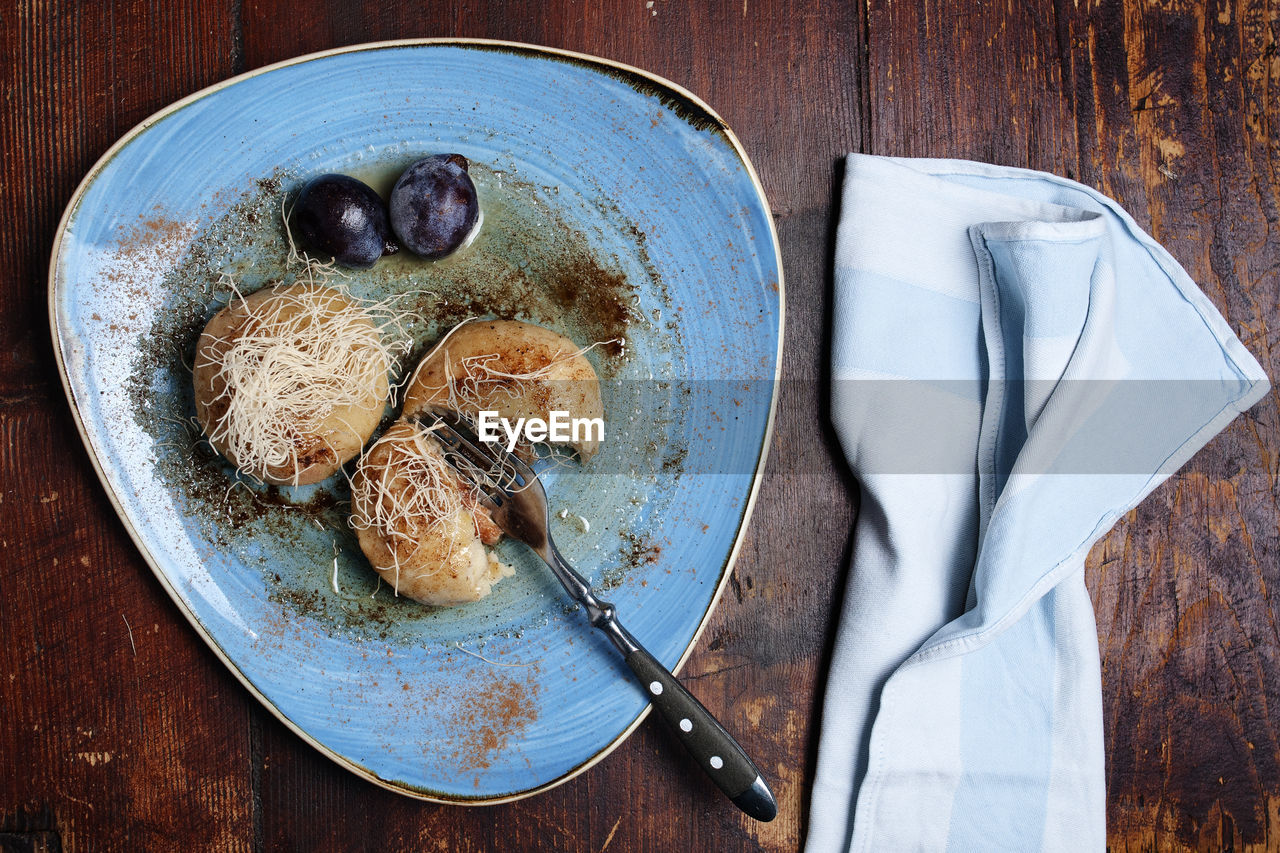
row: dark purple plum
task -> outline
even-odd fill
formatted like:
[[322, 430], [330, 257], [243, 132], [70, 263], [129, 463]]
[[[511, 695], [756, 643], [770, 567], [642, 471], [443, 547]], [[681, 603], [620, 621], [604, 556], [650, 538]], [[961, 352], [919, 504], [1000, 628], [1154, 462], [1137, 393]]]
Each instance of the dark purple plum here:
[[458, 249], [468, 238], [477, 224], [480, 211], [476, 188], [468, 173], [469, 161], [459, 153], [429, 156], [414, 163], [398, 179], [390, 195], [390, 221], [396, 235], [409, 250], [428, 259], [440, 258]]
[[321, 260], [331, 257], [338, 263], [347, 267], [365, 269], [372, 267], [381, 256], [395, 253], [399, 249], [392, 238], [385, 205], [377, 192], [361, 181], [340, 174], [324, 174], [310, 180], [304, 185], [297, 198], [291, 214], [292, 221], [307, 250]]

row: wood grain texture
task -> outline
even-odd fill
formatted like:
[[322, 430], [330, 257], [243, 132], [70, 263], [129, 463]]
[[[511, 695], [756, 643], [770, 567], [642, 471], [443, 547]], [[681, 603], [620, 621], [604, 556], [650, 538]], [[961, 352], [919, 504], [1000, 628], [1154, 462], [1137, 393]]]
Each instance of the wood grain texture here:
[[[1272, 850], [1280, 848], [1280, 738], [1275, 731], [1280, 700], [1280, 639], [1276, 592], [1280, 584], [1280, 403], [1274, 390], [1110, 533], [1093, 551], [1091, 573], [1104, 665], [1111, 841], [1114, 850]], [[1276, 55], [1280, 11], [1264, 3], [1196, 4], [1084, 8], [1070, 16], [1069, 62], [1078, 109], [1080, 168], [1084, 180], [1115, 196], [1185, 266], [1275, 382], [1280, 352], [1280, 243], [1277, 238], [1280, 155], [1280, 60]]]
[[[939, 0], [819, 4], [790, 0], [679, 4], [663, 0], [461, 2], [188, 0], [171, 3], [20, 3], [0, 8], [0, 222], [0, 649], [0, 849], [601, 850], [797, 850], [803, 836], [829, 634], [847, 560], [855, 496], [826, 422], [825, 392], [834, 202], [843, 152], [966, 157], [1065, 173], [1115, 196], [1190, 270], [1273, 377], [1280, 298], [1277, 122], [1280, 12], [1264, 3], [1002, 2], [959, 5]], [[229, 75], [308, 52], [377, 39], [460, 35], [526, 41], [601, 55], [663, 74], [706, 100], [730, 123], [753, 159], [774, 209], [787, 277], [787, 352], [772, 458], [732, 583], [683, 675], [773, 779], [782, 810], [774, 824], [754, 824], [725, 802], [654, 718], [593, 770], [534, 800], [474, 809], [426, 805], [379, 789], [330, 764], [250, 699], [188, 627], [128, 541], [81, 449], [56, 377], [46, 330], [44, 277], [55, 225], [78, 180], [119, 135], [155, 109]], [[1280, 542], [1280, 415], [1275, 394], [1237, 422], [1098, 545], [1088, 566], [1104, 659], [1111, 848], [1118, 850], [1280, 849], [1280, 761], [1277, 596]]]
[[0, 834], [52, 833], [68, 851], [100, 845], [116, 849], [158, 849], [171, 837], [202, 838], [224, 850], [250, 849], [248, 696], [175, 612], [174, 605], [141, 562], [82, 454], [67, 454], [79, 441], [66, 413], [42, 400], [0, 404], [0, 559], [6, 567], [0, 575], [0, 670], [3, 674], [4, 723], [0, 733], [0, 773], [4, 786]]
[[89, 4], [6, 3], [0, 10], [0, 134], [6, 153], [0, 168], [0, 218], [5, 224], [6, 239], [0, 242], [0, 274], [6, 286], [0, 292], [0, 393], [11, 395], [56, 388], [43, 290], [55, 227], [72, 192], [98, 157], [124, 132], [160, 107], [225, 77], [233, 71], [229, 55], [235, 10], [230, 0], [187, 5], [106, 2]]
[[173, 838], [195, 839], [222, 850], [251, 848], [248, 697], [187, 626], [126, 537], [80, 445], [54, 366], [46, 307], [47, 264], [56, 224], [72, 192], [90, 166], [121, 133], [153, 111], [232, 72], [225, 50], [234, 29], [231, 3], [200, 3], [185, 9], [144, 3], [63, 4], [19, 3], [0, 7], [0, 219], [5, 223], [0, 248], [0, 560], [0, 692], [4, 705], [0, 737], [0, 849], [165, 849]]
[[[1267, 3], [984, 3], [981, 14], [943, 2], [872, 3], [869, 17], [873, 153], [965, 157], [1055, 172], [1079, 179], [1117, 199], [1187, 268], [1275, 381], [1280, 280], [1280, 244], [1277, 240], [1280, 99], [1279, 12]], [[1107, 535], [1092, 552], [1086, 576], [1096, 604], [1102, 656], [1108, 764], [1109, 846], [1114, 850], [1280, 850], [1280, 740], [1275, 729], [1280, 705], [1280, 639], [1274, 590], [1280, 580], [1280, 415], [1274, 390]]]

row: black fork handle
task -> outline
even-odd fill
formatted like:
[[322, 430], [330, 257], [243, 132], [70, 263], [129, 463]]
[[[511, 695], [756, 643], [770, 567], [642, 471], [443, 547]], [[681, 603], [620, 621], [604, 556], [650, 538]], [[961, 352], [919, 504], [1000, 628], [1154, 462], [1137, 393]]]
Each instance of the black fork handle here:
[[744, 750], [712, 714], [684, 686], [679, 680], [637, 641], [622, 625], [612, 604], [599, 600], [584, 579], [564, 561], [553, 545], [548, 563], [567, 591], [583, 604], [592, 625], [606, 634], [624, 656], [626, 662], [645, 690], [650, 700], [669, 725], [676, 737], [721, 790], [745, 813], [754, 819], [766, 822], [774, 819], [777, 813], [776, 801], [762, 774]]
[[777, 813], [777, 803], [762, 775], [743, 749], [710, 712], [664, 667], [645, 648], [639, 647], [626, 656], [626, 662], [644, 686], [655, 708], [660, 712], [679, 740], [716, 784], [744, 813], [757, 820], [766, 822], [773, 820]]
[[[524, 478], [524, 482], [490, 482], [495, 488], [488, 498], [499, 511], [494, 515], [506, 533], [528, 545], [543, 558], [569, 595], [585, 607], [591, 624], [609, 637], [680, 741], [723, 792], [748, 815], [760, 821], [770, 821], [777, 815], [776, 801], [761, 773], [744, 751], [713, 715], [619, 623], [614, 605], [598, 599], [588, 582], [567, 563], [557, 550], [547, 528], [547, 505], [533, 472], [513, 457], [508, 463]], [[453, 412], [434, 411], [433, 416], [444, 428], [436, 435], [447, 448], [476, 470], [460, 467], [460, 474], [492, 480], [494, 453], [481, 447], [467, 425]], [[536, 510], [512, 498], [515, 487], [538, 490], [527, 494], [539, 497]]]

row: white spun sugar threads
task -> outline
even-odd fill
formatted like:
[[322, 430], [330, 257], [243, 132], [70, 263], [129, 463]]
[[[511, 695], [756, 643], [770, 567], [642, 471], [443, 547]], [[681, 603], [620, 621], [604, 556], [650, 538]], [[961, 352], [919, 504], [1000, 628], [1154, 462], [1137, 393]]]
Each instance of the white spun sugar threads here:
[[[456, 473], [437, 449], [428, 445], [430, 432], [417, 424], [410, 424], [412, 435], [388, 434], [379, 439], [367, 452], [352, 486], [352, 512], [350, 523], [354, 530], [374, 530], [386, 539], [394, 563], [380, 569], [395, 571], [393, 590], [397, 596], [401, 565], [412, 561], [418, 549], [442, 530], [445, 522], [473, 504]], [[421, 572], [424, 577], [442, 571], [444, 560]], [[383, 454], [386, 458], [376, 463], [370, 462]], [[451, 555], [456, 543], [449, 537]]]
[[489, 406], [500, 395], [515, 398], [525, 395], [533, 384], [550, 379], [560, 365], [575, 359], [596, 348], [617, 341], [605, 341], [594, 343], [566, 354], [558, 351], [540, 368], [519, 373], [501, 370], [494, 362], [501, 363], [501, 354], [472, 355], [458, 362], [463, 374], [459, 377], [452, 376], [452, 363], [448, 358], [447, 349], [445, 365], [450, 408], [455, 411], [470, 412]]
[[[251, 307], [229, 276], [222, 277], [248, 316], [221, 351], [208, 347], [222, 393], [210, 403], [226, 408], [210, 429], [209, 439], [226, 447], [242, 472], [262, 480], [269, 471], [293, 468], [296, 483], [301, 453], [313, 452], [326, 442], [321, 434], [325, 421], [341, 408], [370, 405], [370, 396], [387, 377], [397, 358], [411, 347], [403, 331], [404, 314], [395, 310], [392, 298], [368, 305], [327, 282], [333, 271], [306, 258], [306, 269], [296, 285], [282, 289], [256, 307]], [[392, 342], [384, 342], [383, 333], [391, 333]]]

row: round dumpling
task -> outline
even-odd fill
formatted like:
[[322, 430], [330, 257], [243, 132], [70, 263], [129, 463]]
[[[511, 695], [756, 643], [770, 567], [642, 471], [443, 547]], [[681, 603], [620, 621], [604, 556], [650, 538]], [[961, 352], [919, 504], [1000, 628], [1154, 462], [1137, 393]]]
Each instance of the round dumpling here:
[[[598, 378], [583, 349], [565, 336], [536, 325], [510, 320], [486, 320], [465, 323], [457, 327], [421, 361], [407, 389], [404, 407], [405, 415], [417, 414], [432, 406], [442, 406], [474, 418], [480, 410], [489, 410], [514, 424], [520, 418], [549, 420], [551, 411], [566, 411], [570, 418], [604, 419]], [[571, 444], [584, 461], [598, 449], [598, 433], [586, 429], [582, 440]]]
[[400, 594], [429, 605], [450, 606], [476, 601], [488, 594], [496, 581], [513, 573], [483, 546], [496, 542], [501, 533], [458, 478], [441, 453], [438, 443], [418, 424], [402, 420], [395, 423], [362, 457], [352, 481], [352, 521], [361, 549], [377, 573]]
[[379, 329], [367, 312], [336, 289], [307, 282], [266, 288], [234, 301], [210, 319], [196, 346], [194, 369], [196, 417], [212, 445], [244, 473], [270, 483], [285, 485], [309, 484], [325, 479], [358, 454], [380, 422], [389, 392], [388, 373], [392, 360], [380, 338]]

